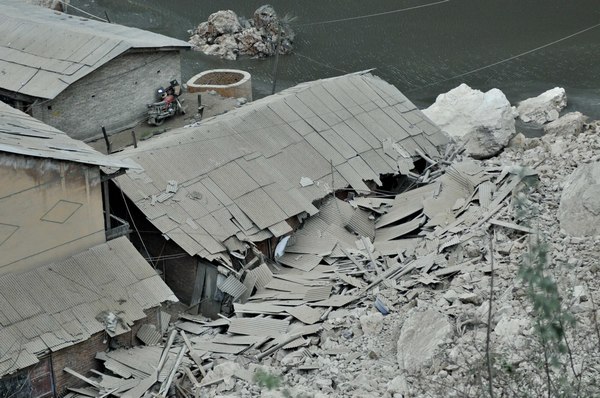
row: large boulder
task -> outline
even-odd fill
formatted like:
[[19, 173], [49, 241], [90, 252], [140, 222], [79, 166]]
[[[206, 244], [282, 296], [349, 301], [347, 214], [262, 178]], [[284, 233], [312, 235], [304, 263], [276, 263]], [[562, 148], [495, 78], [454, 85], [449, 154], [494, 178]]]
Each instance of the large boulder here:
[[473, 157], [479, 159], [489, 158], [499, 153], [509, 142], [512, 137], [516, 134], [513, 110], [505, 95], [499, 89], [492, 89], [485, 93], [471, 88], [464, 83], [444, 94], [440, 94], [433, 105], [423, 111], [430, 119], [451, 136], [467, 142], [466, 148], [467, 153]]
[[226, 34], [232, 34], [240, 32], [242, 29], [239, 19], [237, 15], [234, 11], [230, 10], [222, 10], [214, 13], [210, 15], [207, 21], [208, 23], [208, 31], [210, 35], [215, 36]]
[[292, 52], [295, 35], [286, 18], [280, 20], [271, 5], [263, 5], [256, 10], [252, 19], [240, 19], [232, 10], [219, 11], [210, 15], [207, 21], [200, 23], [196, 29], [189, 32], [191, 35], [189, 41], [193, 49], [201, 51], [209, 55], [213, 55], [228, 59], [235, 60], [239, 54], [255, 57], [266, 57], [275, 55], [277, 49], [280, 54], [287, 54]]
[[564, 185], [558, 212], [558, 216], [561, 228], [569, 234], [573, 236], [592, 236], [600, 234], [600, 162], [593, 162], [595, 163], [584, 164], [578, 167], [567, 179]]
[[522, 121], [527, 123], [531, 122], [538, 125], [542, 125], [548, 122], [553, 121], [559, 118], [559, 114], [562, 109], [566, 107], [567, 103], [566, 91], [562, 88], [556, 87], [543, 93], [536, 97], [527, 99], [519, 103], [517, 110], [519, 117]]
[[279, 19], [275, 10], [271, 5], [263, 5], [257, 9], [254, 13], [253, 17], [254, 25], [258, 28], [267, 28], [272, 25], [277, 23]]
[[583, 131], [584, 125], [588, 117], [579, 112], [571, 112], [564, 115], [556, 120], [551, 122], [544, 126], [544, 131], [546, 134], [560, 136], [574, 136], [578, 135]]
[[397, 358], [400, 369], [410, 373], [418, 370], [423, 367], [430, 365], [439, 348], [452, 333], [452, 327], [446, 316], [434, 309], [428, 309], [424, 310], [417, 308], [409, 312], [401, 330], [397, 345]]

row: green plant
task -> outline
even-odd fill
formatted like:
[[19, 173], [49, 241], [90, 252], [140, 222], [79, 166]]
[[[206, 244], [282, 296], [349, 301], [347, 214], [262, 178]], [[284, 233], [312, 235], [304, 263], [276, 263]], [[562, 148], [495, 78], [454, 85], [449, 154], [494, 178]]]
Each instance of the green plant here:
[[254, 375], [254, 380], [259, 386], [264, 387], [270, 390], [278, 388], [281, 384], [282, 380], [281, 377], [264, 371], [258, 368]]

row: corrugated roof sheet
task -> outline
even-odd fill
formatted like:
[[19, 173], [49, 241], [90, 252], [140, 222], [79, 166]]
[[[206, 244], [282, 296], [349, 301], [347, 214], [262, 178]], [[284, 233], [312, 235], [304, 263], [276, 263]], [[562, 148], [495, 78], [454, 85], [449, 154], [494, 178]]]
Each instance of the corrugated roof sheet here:
[[103, 155], [82, 142], [71, 138], [64, 133], [33, 118], [26, 114], [7, 105], [0, 101], [0, 152], [44, 158], [54, 159], [114, 168], [137, 168], [135, 163]]
[[[331, 194], [331, 187], [344, 188], [348, 185], [358, 191], [368, 191], [367, 180], [379, 181], [380, 175], [398, 171], [397, 152], [392, 152], [393, 157], [384, 153], [384, 142], [398, 145], [408, 157], [416, 149], [432, 157], [439, 155], [425, 135], [433, 134], [441, 144], [446, 139], [439, 129], [431, 132], [432, 125], [395, 87], [368, 73], [362, 72], [302, 84], [248, 104], [225, 114], [203, 121], [196, 126], [171, 131], [113, 156], [129, 158], [144, 167], [144, 173], [132, 173], [119, 177], [123, 191], [143, 211], [147, 218], [190, 254], [216, 253], [227, 250], [222, 243], [233, 236], [251, 242], [284, 235], [290, 231], [282, 222], [292, 217], [318, 213], [312, 203]], [[181, 198], [170, 198], [161, 203], [151, 200], [156, 186], [162, 187], [168, 180], [176, 180], [187, 191]], [[423, 135], [424, 148], [412, 139], [408, 148], [402, 148], [401, 140]], [[213, 238], [205, 239], [191, 228], [189, 218]], [[300, 183], [302, 176], [311, 179], [315, 184], [303, 187]], [[328, 254], [335, 244], [335, 239], [330, 239], [333, 243], [325, 250], [314, 254]], [[423, 121], [427, 131], [416, 125], [417, 121]], [[182, 218], [180, 207], [188, 216]]]
[[146, 31], [116, 24], [100, 22], [53, 11], [44, 7], [34, 6], [18, 0], [3, 0], [0, 10], [0, 68], [4, 73], [0, 74], [0, 88], [39, 98], [52, 99], [70, 85], [126, 51], [130, 49], [155, 48], [190, 48], [189, 44], [183, 41]]
[[[177, 301], [172, 292], [126, 238], [122, 237], [102, 244], [60, 262], [49, 264], [19, 275], [8, 274], [0, 277], [0, 311], [3, 315], [0, 331], [0, 376], [38, 362], [33, 355], [46, 350], [56, 351], [87, 339], [91, 335], [104, 329], [104, 325], [96, 319], [103, 312], [113, 312], [129, 324], [145, 316], [143, 309], [154, 307], [167, 300]], [[4, 358], [12, 358], [10, 367], [4, 362]]]
[[228, 330], [229, 333], [254, 336], [276, 337], [277, 336], [286, 333], [290, 322], [286, 320], [263, 318], [232, 318]]

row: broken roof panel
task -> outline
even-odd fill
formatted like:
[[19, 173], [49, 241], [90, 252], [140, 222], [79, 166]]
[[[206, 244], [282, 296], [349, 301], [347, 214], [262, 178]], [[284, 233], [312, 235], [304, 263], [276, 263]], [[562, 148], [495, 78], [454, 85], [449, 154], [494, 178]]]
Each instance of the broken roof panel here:
[[[12, 354], [15, 359], [28, 349], [26, 341], [35, 341], [35, 347], [28, 347], [36, 352], [43, 352], [41, 344], [47, 349], [55, 351], [85, 340], [92, 334], [100, 331], [105, 327], [96, 319], [104, 312], [113, 312], [126, 321], [133, 321], [145, 316], [134, 295], [143, 299], [146, 308], [155, 307], [168, 300], [177, 300], [172, 292], [126, 238], [122, 237], [102, 244], [62, 261], [40, 267], [36, 269], [16, 276], [11, 274], [0, 276], [0, 310], [4, 317], [0, 317], [3, 326], [0, 330], [0, 350], [3, 354]], [[0, 367], [0, 376], [31, 364], [31, 353], [28, 361], [17, 361], [9, 367]], [[4, 342], [10, 343], [14, 339], [22, 341], [3, 351]], [[106, 277], [102, 278], [105, 284], [99, 283], [99, 268]], [[115, 301], [116, 296], [123, 298], [125, 302]], [[44, 299], [52, 302], [41, 303]], [[136, 286], [145, 287], [141, 291]]]
[[[403, 110], [415, 108], [398, 90], [369, 73], [363, 72], [338, 77], [305, 83], [251, 103], [220, 116], [206, 120], [193, 127], [171, 131], [114, 155], [120, 158], [129, 158], [144, 166], [145, 178], [121, 186], [126, 195], [137, 200], [136, 204], [151, 221], [164, 214], [183, 225], [168, 232], [168, 236], [192, 255], [218, 249], [209, 250], [198, 234], [198, 230], [190, 227], [172, 203], [175, 197], [162, 202], [142, 197], [139, 191], [150, 193], [157, 185], [162, 191], [168, 180], [176, 180], [186, 189], [178, 203], [200, 228], [205, 230], [226, 250], [222, 243], [233, 236], [245, 241], [260, 241], [284, 230], [282, 222], [292, 217], [318, 213], [312, 201], [322, 199], [331, 193], [331, 188], [340, 189], [349, 185], [360, 192], [370, 191], [364, 181], [372, 180], [378, 183], [381, 174], [395, 173], [398, 169], [396, 161], [383, 153], [383, 141], [398, 145], [401, 151], [414, 153], [414, 139], [405, 150], [397, 141], [409, 135], [404, 126], [414, 124], [414, 119], [426, 120], [418, 110], [411, 111], [409, 118], [389, 106], [410, 103]], [[223, 227], [223, 232], [202, 224], [215, 220]], [[426, 134], [415, 125], [409, 134]], [[230, 214], [212, 214], [226, 206]], [[301, 186], [302, 177], [312, 180], [313, 184]], [[165, 230], [165, 219], [159, 219], [156, 226]], [[437, 130], [440, 142], [446, 140], [441, 131]], [[438, 152], [430, 153], [424, 148], [425, 155], [435, 157]], [[205, 211], [213, 215], [204, 219]], [[135, 178], [127, 175], [119, 180]]]
[[161, 35], [134, 28], [77, 17], [15, 0], [4, 0], [0, 12], [0, 67], [7, 73], [0, 74], [0, 88], [39, 98], [53, 99], [70, 85], [130, 49], [156, 48], [171, 49], [190, 48], [188, 43]]

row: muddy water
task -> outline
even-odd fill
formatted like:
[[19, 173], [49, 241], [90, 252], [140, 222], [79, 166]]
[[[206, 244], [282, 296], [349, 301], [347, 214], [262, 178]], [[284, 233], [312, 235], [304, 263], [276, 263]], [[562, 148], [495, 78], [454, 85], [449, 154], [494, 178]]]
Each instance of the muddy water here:
[[[375, 68], [378, 75], [395, 85], [419, 106], [425, 106], [433, 101], [438, 93], [446, 91], [463, 82], [480, 89], [501, 88], [513, 103], [558, 85], [566, 88], [571, 108], [600, 119], [600, 26], [536, 51], [528, 52], [600, 23], [598, 0], [451, 0], [430, 6], [395, 12], [391, 11], [429, 4], [437, 0], [387, 0], [369, 1], [347, 0], [276, 0], [271, 3], [279, 13], [294, 16], [297, 35], [296, 54], [279, 58], [277, 90], [305, 81], [332, 76], [346, 72]], [[102, 17], [106, 11], [112, 21], [149, 30], [187, 40], [188, 31], [219, 9], [231, 9], [240, 15], [249, 17], [265, 0], [72, 0], [72, 4]], [[235, 61], [225, 61], [189, 51], [183, 59], [184, 80], [205, 69], [221, 67], [245, 69], [252, 73], [256, 99], [270, 93], [273, 60], [246, 59]], [[500, 62], [523, 53], [528, 53], [509, 61]], [[382, 15], [365, 18], [360, 16], [378, 13]]]

